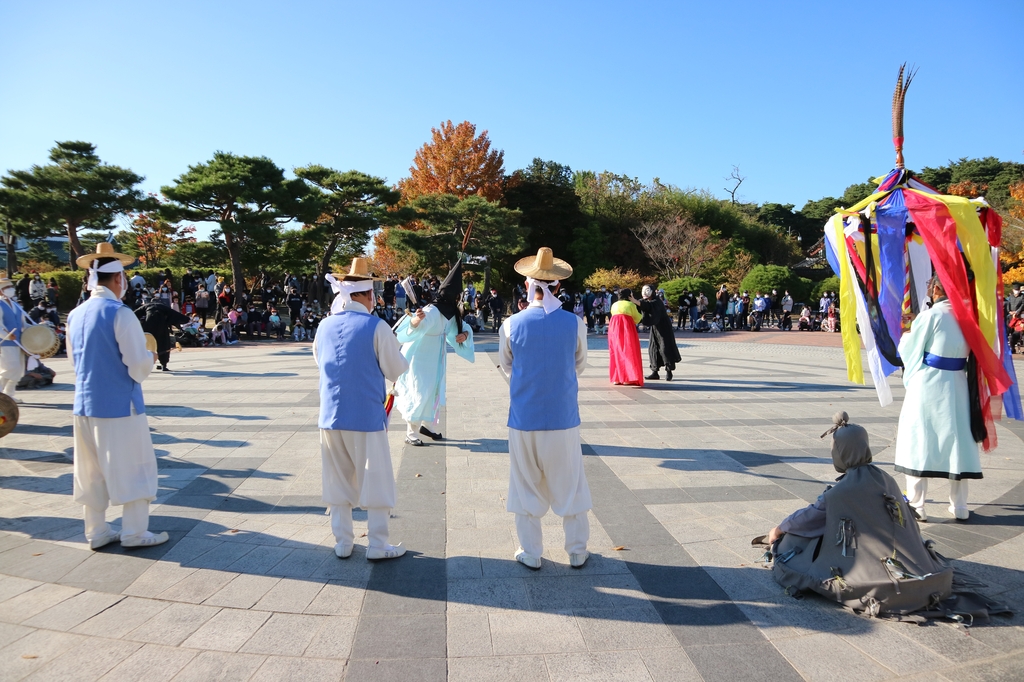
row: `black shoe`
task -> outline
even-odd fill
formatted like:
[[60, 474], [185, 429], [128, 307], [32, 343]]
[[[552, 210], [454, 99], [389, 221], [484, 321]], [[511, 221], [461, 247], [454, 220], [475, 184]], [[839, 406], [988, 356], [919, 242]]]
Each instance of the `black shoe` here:
[[660, 376], [658, 372], [656, 371], [645, 377], [648, 380], [659, 380]]
[[671, 370], [667, 370], [666, 373], [666, 380], [670, 382], [673, 378], [673, 374]]
[[424, 426], [421, 426], [419, 430], [420, 434], [427, 436], [436, 441], [442, 439], [442, 435], [439, 433], [435, 433], [431, 431]]
[[161, 370], [166, 372], [171, 370], [168, 369], [170, 368], [165, 365], [161, 367]]

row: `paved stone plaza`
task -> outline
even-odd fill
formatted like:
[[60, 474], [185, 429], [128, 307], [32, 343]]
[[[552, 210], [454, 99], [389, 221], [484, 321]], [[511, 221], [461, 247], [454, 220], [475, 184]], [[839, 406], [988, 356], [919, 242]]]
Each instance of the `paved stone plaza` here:
[[[643, 390], [608, 385], [605, 341], [595, 339], [580, 394], [586, 470], [593, 493], [591, 560], [580, 570], [569, 569], [557, 517], [547, 517], [545, 566], [536, 573], [514, 562], [513, 516], [504, 510], [508, 471], [506, 443], [507, 385], [496, 367], [495, 336], [480, 337], [474, 366], [451, 356], [443, 443], [405, 448], [403, 423], [397, 415], [390, 434], [399, 487], [391, 537], [411, 550], [403, 559], [370, 565], [359, 546], [350, 560], [337, 560], [320, 495], [317, 374], [308, 343], [244, 345], [174, 354], [171, 374], [155, 373], [145, 384], [150, 424], [159, 459], [160, 489], [150, 528], [172, 535], [166, 546], [128, 552], [115, 545], [93, 553], [84, 544], [81, 508], [72, 502], [71, 372], [66, 358], [52, 361], [60, 386], [23, 394], [22, 421], [0, 449], [0, 679], [84, 680], [571, 680], [1024, 680], [1024, 615], [968, 629], [945, 623], [920, 626], [866, 620], [816, 598], [794, 599], [778, 588], [749, 541], [816, 496], [835, 477], [827, 442], [819, 439], [837, 408], [870, 430], [876, 461], [890, 470], [902, 386], [893, 378], [897, 404], [881, 409], [872, 388], [847, 383], [840, 349], [807, 343], [836, 344], [828, 335], [730, 334], [726, 338], [681, 336], [683, 363], [674, 382], [651, 382]], [[1024, 427], [1004, 421], [998, 428], [1000, 447], [982, 458], [986, 478], [971, 484], [971, 522], [953, 524], [943, 502], [947, 486], [933, 484], [926, 535], [1002, 600], [1024, 611]]]

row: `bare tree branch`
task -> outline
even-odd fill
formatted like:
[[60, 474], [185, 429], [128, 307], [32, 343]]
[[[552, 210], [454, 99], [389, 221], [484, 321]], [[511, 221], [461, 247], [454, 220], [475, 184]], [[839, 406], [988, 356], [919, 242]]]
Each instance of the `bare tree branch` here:
[[745, 177], [741, 175], [739, 166], [733, 165], [731, 175], [724, 179], [733, 181], [735, 184], [731, 189], [727, 187], [723, 189], [730, 194], [732, 204], [737, 204], [736, 193], [745, 179]]
[[660, 275], [668, 279], [673, 279], [683, 276], [699, 276], [704, 269], [722, 253], [726, 246], [726, 241], [712, 234], [710, 228], [697, 225], [686, 217], [677, 215], [673, 217], [652, 221], [643, 222], [632, 229], [640, 244]]

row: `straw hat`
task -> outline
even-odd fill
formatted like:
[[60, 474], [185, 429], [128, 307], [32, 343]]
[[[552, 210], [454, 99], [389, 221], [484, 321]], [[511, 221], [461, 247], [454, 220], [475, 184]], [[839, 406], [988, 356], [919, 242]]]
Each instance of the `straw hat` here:
[[16, 287], [15, 283], [7, 277], [2, 277], [0, 280], [0, 290], [10, 287]]
[[520, 259], [514, 266], [515, 271], [524, 276], [544, 281], [563, 280], [568, 278], [572, 275], [573, 269], [568, 263], [561, 259], [555, 258], [551, 249], [547, 247], [543, 247], [538, 250], [537, 255]]
[[123, 266], [131, 265], [135, 260], [136, 257], [115, 252], [112, 244], [106, 241], [102, 241], [96, 244], [96, 253], [84, 255], [75, 260], [77, 265], [82, 268], [90, 268], [94, 260], [105, 258], [115, 258], [119, 260]]
[[354, 257], [348, 273], [336, 276], [339, 281], [354, 281], [379, 280], [380, 278], [374, 276], [369, 270], [370, 262], [368, 258], [362, 257]]

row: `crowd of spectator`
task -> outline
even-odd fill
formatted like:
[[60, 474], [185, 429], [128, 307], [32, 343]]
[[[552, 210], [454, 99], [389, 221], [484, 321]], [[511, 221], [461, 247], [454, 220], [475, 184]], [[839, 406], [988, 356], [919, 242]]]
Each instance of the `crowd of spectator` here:
[[[175, 331], [175, 341], [186, 347], [232, 345], [242, 340], [277, 340], [312, 341], [323, 318], [329, 314], [329, 302], [312, 295], [316, 282], [315, 275], [290, 273], [278, 278], [261, 271], [249, 291], [238, 293], [212, 270], [202, 271], [189, 268], [179, 280], [169, 269], [149, 281], [140, 273], [132, 274], [124, 303], [137, 310], [153, 302], [160, 302], [189, 319]], [[814, 303], [796, 304], [788, 291], [730, 293], [724, 284], [710, 301], [702, 291], [684, 291], [673, 301], [667, 300], [663, 289], [655, 292], [669, 310], [675, 310], [675, 329], [689, 329], [696, 332], [755, 331], [770, 327], [782, 330], [839, 331], [839, 300], [835, 292], [825, 292], [814, 308]], [[435, 301], [441, 280], [429, 274], [423, 277], [391, 275], [376, 284], [377, 304], [373, 312], [393, 326], [403, 315]], [[477, 332], [496, 331], [506, 316], [524, 308], [528, 303], [525, 288], [521, 282], [503, 296], [494, 286], [478, 290], [471, 281], [461, 296], [462, 321]], [[64, 328], [58, 308], [59, 291], [57, 282], [32, 272], [17, 281], [19, 299], [33, 321], [49, 323], [56, 329], [63, 348]], [[572, 293], [566, 286], [558, 294], [564, 308], [585, 320], [589, 334], [606, 335], [611, 305], [617, 299], [619, 288], [600, 286]], [[1013, 295], [1007, 296], [1007, 325], [1016, 347], [1024, 340], [1024, 297], [1016, 284]], [[78, 303], [89, 297], [84, 277]]]

